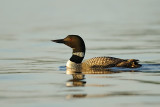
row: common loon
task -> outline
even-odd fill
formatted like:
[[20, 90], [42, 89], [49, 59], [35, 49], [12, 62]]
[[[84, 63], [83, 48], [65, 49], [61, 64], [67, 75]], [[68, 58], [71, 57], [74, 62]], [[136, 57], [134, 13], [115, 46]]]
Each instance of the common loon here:
[[61, 43], [62, 43], [72, 48], [73, 50], [71, 58], [68, 60], [67, 65], [66, 63], [67, 68], [79, 68], [79, 67], [83, 69], [88, 68], [103, 68], [118, 67], [135, 68], [141, 67], [141, 65], [137, 62], [140, 60], [134, 59], [123, 59], [111, 57], [96, 57], [86, 60], [82, 62], [83, 58], [84, 60], [85, 53], [86, 47], [85, 49], [85, 44], [83, 40], [80, 36], [76, 35], [68, 35], [67, 37], [63, 39], [51, 40], [52, 42]]

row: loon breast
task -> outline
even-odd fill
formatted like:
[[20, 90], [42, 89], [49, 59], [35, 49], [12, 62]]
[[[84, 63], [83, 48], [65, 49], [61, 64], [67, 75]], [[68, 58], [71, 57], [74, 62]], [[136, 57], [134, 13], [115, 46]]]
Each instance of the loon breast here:
[[68, 60], [66, 64], [66, 67], [69, 68], [74, 68], [72, 69], [76, 68], [80, 68], [81, 66], [81, 64], [78, 64], [69, 60]]

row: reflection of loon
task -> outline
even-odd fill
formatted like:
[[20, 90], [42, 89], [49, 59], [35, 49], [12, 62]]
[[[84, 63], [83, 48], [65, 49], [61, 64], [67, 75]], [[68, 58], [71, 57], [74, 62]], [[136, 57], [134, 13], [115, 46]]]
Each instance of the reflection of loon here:
[[82, 61], [85, 55], [85, 44], [83, 40], [80, 36], [76, 35], [68, 35], [67, 37], [63, 39], [53, 40], [51, 41], [58, 43], [62, 43], [72, 48], [73, 50], [72, 56], [71, 57], [67, 63], [67, 65], [66, 63], [67, 68], [79, 68], [79, 67], [84, 69], [89, 68], [101, 68], [118, 67], [135, 68], [142, 66], [139, 63], [138, 65], [138, 60], [134, 59], [127, 59], [129, 60], [122, 59], [111, 57], [96, 57], [86, 60], [83, 62]]

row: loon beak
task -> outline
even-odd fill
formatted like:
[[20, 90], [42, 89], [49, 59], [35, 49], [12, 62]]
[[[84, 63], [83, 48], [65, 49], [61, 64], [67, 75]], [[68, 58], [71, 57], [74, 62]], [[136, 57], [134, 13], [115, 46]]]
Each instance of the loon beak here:
[[50, 40], [53, 42], [60, 43], [64, 43], [64, 39], [59, 39], [55, 40]]

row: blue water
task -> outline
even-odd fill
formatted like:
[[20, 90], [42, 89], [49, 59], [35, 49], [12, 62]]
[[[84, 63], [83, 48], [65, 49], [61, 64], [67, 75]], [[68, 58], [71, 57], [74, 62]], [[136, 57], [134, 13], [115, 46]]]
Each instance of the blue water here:
[[[160, 34], [160, 0], [136, 0], [132, 1], [124, 0], [102, 0], [98, 1], [88, 0], [66, 0], [68, 1], [60, 0], [31, 0], [26, 1], [20, 0], [16, 0], [12, 1], [8, 0], [0, 0], [0, 59], [0, 105], [3, 107], [52, 107], [60, 107], [64, 106], [69, 107], [91, 106], [95, 107], [99, 106], [104, 107], [108, 106], [111, 107], [160, 107]], [[68, 47], [64, 45], [51, 42], [50, 40], [57, 39], [61, 39], [70, 34], [76, 34], [81, 36], [85, 41], [87, 49], [85, 59], [88, 59], [97, 56], [109, 56], [127, 59], [139, 59], [143, 67], [135, 69], [117, 68], [112, 68], [108, 70], [80, 72], [77, 73], [66, 71], [65, 65], [68, 59], [70, 58], [72, 50]]]

